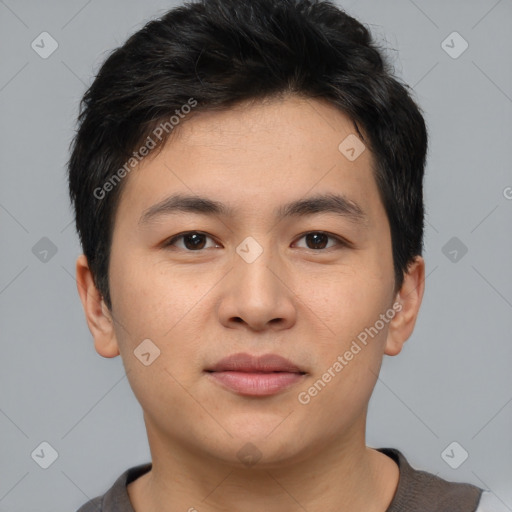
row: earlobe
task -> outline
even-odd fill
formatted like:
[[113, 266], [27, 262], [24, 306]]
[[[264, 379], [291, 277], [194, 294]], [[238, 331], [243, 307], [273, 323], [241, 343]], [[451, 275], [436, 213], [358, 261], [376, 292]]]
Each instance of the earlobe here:
[[104, 357], [110, 358], [120, 354], [115, 334], [112, 316], [94, 282], [93, 276], [89, 267], [86, 256], [83, 254], [78, 257], [76, 264], [76, 279], [77, 287], [84, 311], [89, 329], [94, 339], [95, 348], [98, 353]]
[[384, 354], [392, 356], [400, 353], [405, 343], [412, 333], [416, 322], [424, 293], [425, 271], [425, 265], [424, 260], [421, 256], [417, 256], [413, 262], [409, 266], [402, 285], [395, 299], [394, 310], [397, 311], [389, 326]]

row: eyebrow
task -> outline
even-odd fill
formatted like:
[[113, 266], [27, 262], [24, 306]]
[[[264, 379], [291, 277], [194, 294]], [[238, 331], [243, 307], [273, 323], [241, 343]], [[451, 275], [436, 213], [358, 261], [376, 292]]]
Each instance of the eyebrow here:
[[[290, 217], [303, 217], [323, 213], [333, 213], [347, 219], [355, 224], [366, 225], [369, 217], [360, 206], [355, 202], [342, 195], [336, 194], [321, 194], [307, 198], [294, 201], [276, 208], [275, 215], [278, 220]], [[144, 211], [139, 220], [139, 226], [147, 225], [161, 216], [174, 214], [182, 212], [216, 216], [233, 217], [237, 213], [234, 209], [223, 203], [204, 197], [175, 194], [150, 207]]]

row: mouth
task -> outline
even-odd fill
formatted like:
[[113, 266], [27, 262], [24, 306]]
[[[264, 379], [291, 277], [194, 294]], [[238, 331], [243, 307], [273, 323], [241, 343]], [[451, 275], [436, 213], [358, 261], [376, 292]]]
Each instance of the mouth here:
[[240, 353], [223, 358], [213, 366], [205, 369], [205, 373], [214, 381], [227, 389], [240, 395], [251, 396], [269, 396], [281, 392], [302, 381], [307, 372], [288, 360], [276, 354], [269, 354], [261, 356], [253, 356], [244, 353]]

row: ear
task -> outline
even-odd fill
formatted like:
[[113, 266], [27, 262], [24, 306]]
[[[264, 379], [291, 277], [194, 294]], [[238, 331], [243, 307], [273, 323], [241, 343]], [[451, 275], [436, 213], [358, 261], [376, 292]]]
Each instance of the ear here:
[[82, 303], [89, 329], [94, 339], [95, 348], [98, 353], [104, 357], [109, 358], [120, 354], [115, 334], [112, 316], [105, 303], [94, 282], [92, 273], [89, 268], [86, 256], [83, 254], [78, 257], [76, 264], [76, 279], [78, 292]]
[[424, 260], [421, 256], [417, 256], [414, 261], [409, 266], [401, 288], [397, 294], [393, 307], [396, 313], [389, 325], [384, 354], [394, 356], [400, 353], [404, 344], [411, 335], [413, 331], [419, 311], [424, 293], [425, 271], [425, 265]]

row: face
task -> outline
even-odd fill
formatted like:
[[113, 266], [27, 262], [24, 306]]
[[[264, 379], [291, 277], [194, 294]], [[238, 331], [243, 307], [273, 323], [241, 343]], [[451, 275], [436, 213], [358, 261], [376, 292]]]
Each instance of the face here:
[[413, 327], [403, 328], [404, 302], [395, 292], [390, 227], [372, 173], [373, 160], [369, 149], [354, 145], [355, 127], [348, 117], [325, 103], [291, 96], [284, 99], [238, 106], [225, 112], [201, 113], [183, 123], [162, 151], [128, 175], [115, 218], [110, 264], [113, 329], [95, 333], [97, 351], [108, 357], [121, 353], [131, 386], [144, 411], [152, 451], [155, 446], [187, 449], [199, 455], [238, 464], [245, 456], [261, 457], [260, 464], [277, 465], [300, 459], [324, 449], [340, 449], [364, 435], [366, 409], [384, 353], [396, 354]]

